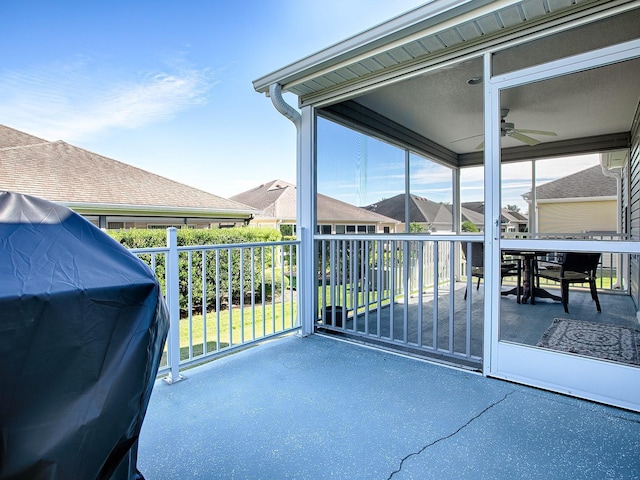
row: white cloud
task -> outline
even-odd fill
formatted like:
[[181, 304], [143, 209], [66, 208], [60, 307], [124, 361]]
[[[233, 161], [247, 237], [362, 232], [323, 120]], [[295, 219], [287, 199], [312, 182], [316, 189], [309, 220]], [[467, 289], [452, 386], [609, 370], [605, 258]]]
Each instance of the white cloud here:
[[4, 99], [0, 105], [0, 118], [8, 125], [51, 140], [62, 139], [69, 142], [87, 139], [114, 128], [135, 128], [143, 125], [165, 120], [190, 107], [206, 103], [206, 94], [215, 84], [209, 71], [190, 68], [168, 68], [164, 71], [142, 74], [136, 78], [131, 75], [125, 76], [115, 68], [105, 68], [86, 58], [81, 58], [65, 64], [56, 63], [20, 71], [0, 71], [0, 87]]

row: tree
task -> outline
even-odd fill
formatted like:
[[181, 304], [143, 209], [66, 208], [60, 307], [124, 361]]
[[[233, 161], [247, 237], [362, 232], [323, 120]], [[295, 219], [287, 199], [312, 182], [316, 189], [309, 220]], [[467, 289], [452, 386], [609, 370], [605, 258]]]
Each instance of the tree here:
[[506, 205], [506, 209], [509, 211], [519, 213], [521, 209], [520, 208], [518, 205], [514, 204], [508, 205], [510, 204]]
[[464, 232], [479, 232], [479, 230], [477, 226], [473, 223], [472, 222], [467, 220], [463, 222], [461, 226], [461, 230]]
[[410, 233], [417, 233], [424, 232], [424, 227], [418, 223], [414, 222], [412, 222], [410, 223], [410, 227], [409, 229]]

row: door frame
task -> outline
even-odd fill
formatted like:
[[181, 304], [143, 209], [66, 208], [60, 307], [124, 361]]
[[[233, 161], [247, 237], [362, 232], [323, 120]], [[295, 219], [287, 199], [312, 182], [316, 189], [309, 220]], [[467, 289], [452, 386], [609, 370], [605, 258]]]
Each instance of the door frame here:
[[598, 241], [506, 240], [500, 238], [500, 105], [500, 92], [505, 89], [571, 74], [628, 60], [640, 58], [640, 39], [627, 42], [512, 72], [495, 76], [491, 75], [492, 52], [486, 53], [484, 59], [485, 150], [484, 154], [485, 198], [485, 313], [484, 358], [483, 372], [487, 375], [634, 410], [640, 412], [640, 368], [506, 342], [499, 341], [500, 301], [500, 248], [512, 249], [592, 251], [640, 254], [640, 242], [623, 241], [607, 242]]

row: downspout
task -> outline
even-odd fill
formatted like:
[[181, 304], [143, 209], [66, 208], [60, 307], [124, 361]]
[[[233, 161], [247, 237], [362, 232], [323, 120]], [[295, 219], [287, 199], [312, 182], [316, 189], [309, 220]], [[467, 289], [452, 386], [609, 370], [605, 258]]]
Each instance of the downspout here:
[[[269, 86], [269, 94], [272, 102], [277, 111], [290, 120], [296, 127], [296, 131], [299, 137], [301, 124], [301, 114], [287, 103], [285, 101], [282, 96], [281, 84], [276, 83]], [[299, 142], [297, 142], [297, 146], [299, 149]]]
[[301, 335], [306, 336], [313, 333], [315, 321], [313, 319], [313, 289], [299, 288], [310, 284], [303, 280], [308, 276], [312, 279], [313, 263], [313, 242], [311, 228], [304, 228], [301, 212], [303, 201], [302, 195], [307, 193], [302, 187], [300, 167], [302, 155], [302, 115], [282, 98], [282, 88], [280, 84], [274, 83], [269, 86], [269, 95], [276, 110], [292, 122], [296, 128], [296, 239], [300, 242], [297, 258], [296, 270], [298, 290], [298, 320], [301, 327]]
[[[603, 175], [614, 178], [616, 179], [617, 201], [617, 208], [618, 206], [616, 229], [618, 234], [622, 234], [622, 216], [620, 210], [622, 206], [622, 168], [611, 166], [607, 158], [602, 154], [600, 154], [600, 164]], [[623, 271], [621, 276], [621, 272], [617, 272], [616, 277], [616, 282], [613, 286], [614, 289], [622, 289], [623, 287], [624, 279], [626, 279], [626, 271]], [[618, 258], [618, 269], [626, 265], [625, 255], [619, 253]]]

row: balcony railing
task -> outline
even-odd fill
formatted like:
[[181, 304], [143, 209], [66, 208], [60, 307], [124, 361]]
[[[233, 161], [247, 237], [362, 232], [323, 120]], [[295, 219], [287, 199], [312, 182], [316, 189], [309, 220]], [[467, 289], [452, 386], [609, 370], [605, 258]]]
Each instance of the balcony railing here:
[[166, 247], [134, 249], [130, 250], [150, 267], [160, 282], [170, 313], [170, 329], [164, 355], [160, 365], [159, 375], [167, 375], [167, 381], [174, 382], [180, 379], [180, 370], [265, 339], [298, 329], [300, 324], [297, 313], [296, 270], [295, 266], [299, 242], [293, 241], [195, 246], [177, 246], [176, 228], [168, 228]]
[[[394, 234], [369, 236], [353, 235], [322, 235], [317, 237], [317, 328], [363, 339], [368, 342], [464, 362], [478, 366], [482, 360], [482, 331], [471, 326], [483, 313], [473, 286], [469, 268], [461, 254], [462, 242], [482, 242], [480, 235], [420, 237]], [[182, 369], [268, 338], [299, 329], [296, 265], [299, 241], [196, 246], [177, 246], [175, 229], [167, 229], [167, 246], [132, 250], [157, 276], [165, 294], [171, 317], [170, 333], [159, 373], [171, 382], [179, 380]], [[606, 254], [600, 267], [598, 287], [602, 290], [622, 291], [617, 274], [620, 254]]]
[[[470, 292], [471, 278], [461, 283], [454, 273], [459, 271], [460, 257], [451, 253], [460, 250], [460, 237], [441, 235], [418, 239], [413, 235], [394, 235], [358, 236], [317, 236], [318, 270], [318, 294], [317, 325], [319, 329], [359, 338], [367, 342], [419, 353], [452, 358], [474, 365], [481, 364], [481, 331], [472, 332], [472, 316], [481, 313], [472, 309], [472, 293], [464, 299], [465, 286]], [[469, 241], [482, 241], [481, 236], [470, 237]]]
[[[483, 242], [483, 237], [476, 235], [451, 236], [443, 235], [424, 237], [394, 234], [369, 236], [357, 235], [317, 235], [318, 295], [316, 326], [319, 330], [333, 332], [370, 343], [474, 365], [479, 365], [482, 360], [482, 329], [477, 326], [482, 324], [483, 311], [481, 301], [472, 282], [470, 265], [465, 261], [462, 251], [463, 244]], [[624, 254], [602, 253], [596, 284], [599, 290], [619, 293], [627, 291], [619, 265]], [[503, 278], [504, 287], [515, 286], [517, 279], [516, 274]], [[588, 238], [613, 242], [615, 238], [592, 238]], [[469, 247], [466, 258], [470, 259], [473, 250]], [[588, 292], [588, 283], [583, 286]]]

